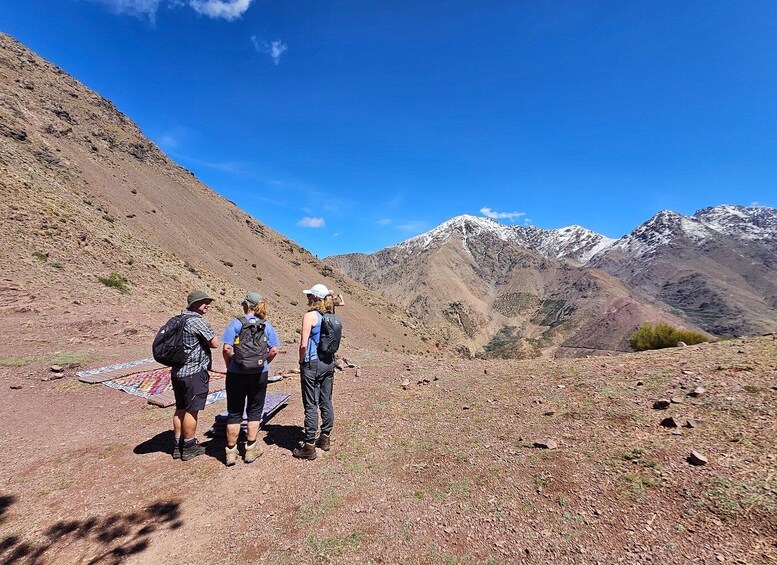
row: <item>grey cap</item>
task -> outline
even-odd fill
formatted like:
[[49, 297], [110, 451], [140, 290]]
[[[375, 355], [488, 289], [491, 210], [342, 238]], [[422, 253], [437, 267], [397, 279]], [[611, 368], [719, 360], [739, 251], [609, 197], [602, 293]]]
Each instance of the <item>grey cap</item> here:
[[259, 303], [263, 301], [262, 295], [256, 292], [250, 292], [242, 299], [241, 304], [244, 303], [250, 306], [255, 306]]
[[187, 297], [187, 308], [191, 307], [194, 303], [205, 300], [215, 300], [209, 294], [203, 291], [198, 290], [190, 293]]

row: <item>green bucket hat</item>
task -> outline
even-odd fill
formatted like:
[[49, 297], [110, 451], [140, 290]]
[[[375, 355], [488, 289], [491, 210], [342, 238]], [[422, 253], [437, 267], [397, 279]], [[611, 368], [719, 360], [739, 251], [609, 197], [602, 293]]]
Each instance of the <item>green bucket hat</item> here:
[[210, 295], [203, 291], [194, 291], [187, 296], [187, 308], [190, 308], [194, 303], [205, 300], [215, 300]]

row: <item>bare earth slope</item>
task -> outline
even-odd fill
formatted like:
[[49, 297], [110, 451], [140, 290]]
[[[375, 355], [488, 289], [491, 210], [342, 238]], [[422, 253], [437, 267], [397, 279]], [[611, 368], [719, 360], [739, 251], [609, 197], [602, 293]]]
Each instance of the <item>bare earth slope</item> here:
[[[285, 341], [293, 341], [303, 307], [302, 290], [319, 281], [344, 293], [348, 307], [341, 310], [346, 326], [346, 345], [416, 351], [428, 349], [408, 329], [404, 313], [314, 258], [310, 253], [248, 215], [198, 181], [192, 174], [168, 160], [132, 123], [109, 102], [7, 36], [0, 33], [0, 244], [5, 253], [0, 281], [0, 312], [4, 320], [0, 332], [0, 354], [27, 355], [24, 349], [34, 342], [36, 350], [87, 349], [98, 340], [122, 346], [146, 345], [165, 318], [181, 309], [184, 295], [198, 287], [209, 291], [219, 298], [209, 316], [219, 331], [239, 308], [239, 298], [248, 290], [259, 290], [270, 302], [270, 316]], [[126, 280], [126, 294], [97, 280], [112, 276], [119, 281]]]
[[[294, 460], [289, 453], [299, 435], [302, 412], [296, 379], [270, 386], [293, 393], [292, 403], [268, 424], [264, 456], [251, 465], [223, 466], [223, 441], [208, 442], [208, 454], [189, 462], [173, 461], [168, 454], [170, 411], [145, 407], [144, 401], [100, 385], [84, 385], [72, 379], [40, 383], [45, 367], [30, 367], [28, 379], [17, 369], [0, 369], [6, 400], [0, 404], [0, 560], [38, 563], [110, 562], [145, 563], [590, 563], [774, 563], [777, 558], [777, 479], [775, 475], [777, 342], [772, 336], [652, 352], [586, 359], [443, 362], [360, 351], [354, 354], [363, 371], [338, 373], [335, 389], [336, 424], [331, 450], [312, 462]], [[691, 451], [698, 451], [710, 461], [700, 468], [686, 462]], [[678, 400], [664, 411], [651, 408], [659, 397]], [[681, 428], [662, 428], [660, 421], [674, 415]], [[542, 438], [556, 441], [555, 450], [533, 447]], [[207, 423], [222, 407], [210, 406], [200, 418]], [[701, 386], [707, 391], [696, 397], [688, 395]]]

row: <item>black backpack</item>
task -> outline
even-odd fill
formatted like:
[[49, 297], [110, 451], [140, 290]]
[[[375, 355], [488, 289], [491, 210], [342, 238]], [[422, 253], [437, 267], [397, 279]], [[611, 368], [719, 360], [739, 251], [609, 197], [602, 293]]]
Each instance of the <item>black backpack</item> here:
[[342, 335], [342, 324], [339, 318], [334, 314], [328, 312], [322, 315], [320, 333], [317, 351], [320, 358], [327, 359], [331, 359], [339, 348]]
[[186, 318], [183, 314], [170, 318], [160, 329], [153, 340], [152, 349], [153, 358], [158, 362], [164, 365], [171, 366], [180, 366], [184, 364], [187, 357], [183, 339], [183, 334]]
[[253, 318], [249, 319], [243, 316], [237, 319], [241, 322], [242, 327], [233, 347], [233, 360], [240, 369], [247, 370], [252, 370], [261, 369], [267, 357], [269, 349], [268, 341], [265, 331], [265, 323], [258, 318]]

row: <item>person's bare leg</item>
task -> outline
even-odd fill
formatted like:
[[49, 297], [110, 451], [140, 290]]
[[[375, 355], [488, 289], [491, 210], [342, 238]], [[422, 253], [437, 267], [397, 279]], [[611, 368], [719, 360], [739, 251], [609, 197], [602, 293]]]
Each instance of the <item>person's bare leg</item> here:
[[260, 426], [260, 421], [248, 421], [247, 432], [247, 441], [250, 442], [256, 441], [258, 433]]
[[226, 438], [227, 446], [234, 446], [236, 445], [240, 430], [240, 424], [238, 423], [236, 424], [227, 424], [226, 431]]
[[184, 411], [184, 415], [182, 418], [182, 434], [184, 440], [189, 440], [195, 437], [197, 425], [198, 411], [188, 412], [190, 411]]
[[176, 438], [181, 437], [182, 429], [182, 421], [184, 416], [186, 412], [185, 410], [175, 410], [172, 420], [174, 434]]

